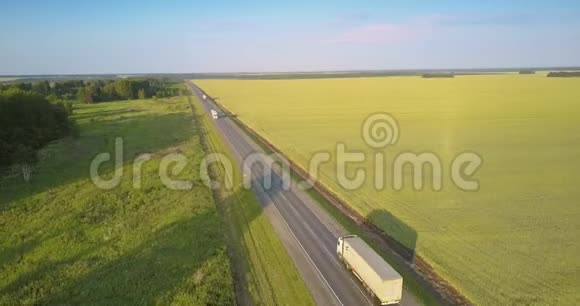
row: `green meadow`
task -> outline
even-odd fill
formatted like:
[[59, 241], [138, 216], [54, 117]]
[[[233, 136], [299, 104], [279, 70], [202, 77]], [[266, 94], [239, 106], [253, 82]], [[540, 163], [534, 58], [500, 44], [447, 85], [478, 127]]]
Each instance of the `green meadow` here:
[[0, 77], [0, 83], [7, 82], [9, 82], [17, 80], [19, 78], [13, 77]]
[[[457, 76], [453, 78], [388, 77], [337, 79], [249, 80], [196, 80], [197, 84], [306, 169], [311, 156], [318, 152], [330, 152], [334, 160], [321, 166], [320, 180], [347, 201], [351, 206], [430, 263], [436, 271], [476, 304], [572, 304], [580, 302], [580, 256], [580, 189], [578, 185], [580, 171], [580, 78], [547, 78], [544, 74], [528, 75], [507, 74], [501, 75]], [[374, 174], [373, 157], [377, 151], [366, 144], [361, 137], [361, 127], [366, 117], [375, 112], [387, 112], [397, 119], [400, 132], [398, 142], [381, 150], [388, 157], [383, 169], [387, 182], [384, 190], [375, 190], [372, 178]], [[393, 189], [393, 160], [402, 152], [430, 152], [437, 155], [442, 165], [443, 188], [440, 192], [430, 189], [431, 179], [425, 179], [426, 187], [417, 191], [412, 188], [411, 169], [405, 168], [405, 186], [399, 191]], [[367, 169], [367, 179], [361, 188], [349, 191], [337, 183], [335, 152], [337, 142], [345, 143], [347, 149], [366, 152], [367, 160], [346, 168], [351, 175], [358, 168]], [[463, 191], [450, 180], [450, 164], [458, 154], [465, 151], [475, 152], [483, 158], [483, 164], [472, 178], [479, 181], [478, 191]], [[433, 174], [427, 169], [426, 176]]]
[[[39, 163], [28, 184], [18, 175], [2, 179], [0, 199], [0, 305], [28, 304], [100, 304], [104, 305], [147, 304], [229, 305], [234, 303], [234, 289], [222, 220], [218, 213], [210, 190], [202, 184], [199, 174], [199, 166], [204, 154], [190, 108], [183, 97], [165, 99], [125, 101], [75, 106], [75, 117], [80, 127], [80, 137], [59, 140], [42, 150]], [[89, 163], [96, 154], [106, 152], [113, 153], [116, 136], [124, 138], [124, 155], [123, 176], [119, 186], [110, 190], [99, 190], [89, 179]], [[192, 181], [192, 190], [169, 190], [159, 178], [160, 159], [168, 153], [180, 153], [187, 157], [189, 165], [171, 178]], [[140, 153], [152, 153], [152, 159], [144, 163], [140, 189], [133, 188], [132, 161]], [[107, 162], [99, 169], [105, 176], [114, 170], [113, 162]]]

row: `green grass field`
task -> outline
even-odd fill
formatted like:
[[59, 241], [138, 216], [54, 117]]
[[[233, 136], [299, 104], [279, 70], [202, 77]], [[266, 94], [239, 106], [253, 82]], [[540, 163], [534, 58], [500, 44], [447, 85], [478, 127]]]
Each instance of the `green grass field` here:
[[[417, 77], [405, 77], [299, 80], [200, 80], [196, 83], [295, 160], [305, 166], [314, 152], [324, 151], [333, 152], [337, 142], [345, 142], [349, 150], [361, 150], [367, 153], [374, 152], [361, 139], [360, 128], [366, 116], [377, 111], [389, 112], [399, 121], [400, 137], [397, 144], [387, 148], [387, 188], [376, 192], [370, 179], [360, 190], [348, 191], [336, 184], [334, 163], [322, 165], [322, 181], [349, 202], [354, 208], [423, 257], [444, 277], [476, 304], [580, 304], [580, 295], [576, 290], [580, 285], [580, 205], [580, 190], [577, 186], [580, 175], [580, 103], [580, 79], [546, 78], [543, 74], [529, 75], [512, 75], [460, 76], [449, 79], [424, 79]], [[429, 189], [414, 192], [409, 178], [403, 191], [394, 191], [391, 184], [392, 160], [399, 153], [404, 151], [437, 153], [443, 164], [443, 190], [437, 193]], [[476, 176], [481, 184], [478, 192], [462, 192], [450, 181], [449, 166], [455, 155], [465, 150], [476, 151], [485, 161]], [[371, 170], [371, 154], [367, 154], [367, 161], [360, 165]]]
[[[230, 249], [230, 257], [234, 266], [234, 275], [238, 289], [238, 301], [242, 304], [275, 305], [314, 305], [314, 301], [294, 265], [277, 236], [272, 226], [264, 215], [256, 197], [252, 191], [242, 188], [242, 180], [239, 168], [234, 166], [234, 173], [225, 174], [225, 167], [213, 167], [214, 174], [219, 181], [223, 181], [227, 177], [233, 180], [233, 190], [227, 190], [223, 188], [218, 190], [218, 205], [224, 218], [224, 222], [227, 226]], [[201, 126], [204, 132], [208, 153], [218, 153], [225, 154], [230, 160], [234, 161], [233, 156], [210, 121], [212, 120], [202, 110], [202, 105], [195, 99], [194, 103]]]
[[0, 77], [0, 83], [13, 81], [18, 79], [19, 78], [13, 77]]
[[[25, 184], [19, 176], [2, 180], [0, 199], [0, 305], [29, 304], [96, 304], [109, 305], [130, 304], [231, 305], [234, 301], [234, 291], [222, 221], [218, 213], [210, 190], [203, 185], [199, 177], [199, 164], [204, 155], [190, 109], [184, 98], [175, 97], [170, 99], [126, 101], [77, 106], [75, 116], [81, 128], [80, 138], [60, 140], [43, 150], [40, 164], [30, 183]], [[112, 152], [115, 136], [124, 137], [125, 158], [124, 173], [120, 186], [109, 191], [98, 190], [88, 178], [90, 159], [100, 152]], [[165, 153], [183, 153], [190, 162], [189, 166], [175, 177], [193, 182], [193, 190], [177, 191], [166, 189], [158, 175], [160, 159]], [[132, 189], [131, 162], [135, 155], [146, 152], [153, 153], [153, 159], [144, 163], [141, 190]], [[105, 173], [113, 170], [112, 162], [100, 170]]]

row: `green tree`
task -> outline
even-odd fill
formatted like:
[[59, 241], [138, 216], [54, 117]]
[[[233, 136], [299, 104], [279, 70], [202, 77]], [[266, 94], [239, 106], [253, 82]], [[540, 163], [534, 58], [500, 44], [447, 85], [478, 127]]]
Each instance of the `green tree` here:
[[115, 81], [115, 91], [119, 96], [119, 98], [126, 99], [131, 99], [135, 96], [134, 95], [130, 80], [123, 79]]
[[31, 90], [43, 96], [45, 96], [49, 94], [50, 88], [48, 81], [44, 80], [45, 81], [40, 81], [33, 83], [32, 82]]
[[92, 104], [94, 101], [94, 97], [90, 87], [80, 87], [82, 88], [78, 88], [77, 95], [77, 99], [82, 102], [88, 104]]
[[46, 99], [50, 102], [54, 104], [55, 103], [60, 100], [56, 94], [51, 94], [47, 96], [46, 95]]
[[109, 81], [103, 86], [102, 91], [103, 95], [106, 100], [112, 100], [119, 99], [115, 90], [115, 82], [113, 81]]
[[72, 124], [64, 107], [58, 104], [52, 104], [39, 94], [24, 91], [17, 88], [12, 88], [0, 93], [0, 170], [14, 164], [29, 164], [35, 161], [36, 151], [51, 141], [59, 138], [69, 133], [71, 129]]

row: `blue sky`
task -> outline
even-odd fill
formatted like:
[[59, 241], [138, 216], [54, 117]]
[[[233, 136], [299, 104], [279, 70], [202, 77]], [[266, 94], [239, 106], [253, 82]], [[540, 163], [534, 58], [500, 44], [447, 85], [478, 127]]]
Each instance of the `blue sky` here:
[[23, 0], [15, 1], [0, 0], [0, 75], [26, 74], [208, 72], [349, 70], [364, 69], [479, 68], [537, 66], [580, 66], [580, 1], [428, 1], [366, 0], [300, 1], [138, 1], [128, 0], [108, 1]]

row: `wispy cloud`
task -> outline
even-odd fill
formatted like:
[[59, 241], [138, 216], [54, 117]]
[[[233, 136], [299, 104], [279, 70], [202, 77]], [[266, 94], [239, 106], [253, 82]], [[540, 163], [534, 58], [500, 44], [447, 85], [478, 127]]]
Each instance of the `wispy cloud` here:
[[578, 20], [577, 15], [572, 12], [568, 13], [562, 13], [555, 15], [544, 12], [519, 11], [486, 13], [470, 11], [466, 12], [451, 14], [435, 14], [428, 16], [424, 16], [423, 19], [429, 20], [433, 25], [457, 27], [479, 26], [486, 27], [498, 26], [505, 27], [516, 27], [520, 26], [527, 27], [531, 25], [538, 25], [543, 26], [551, 24], [560, 24]]
[[215, 19], [202, 20], [196, 22], [196, 27], [201, 30], [215, 32], [228, 32], [247, 31], [251, 31], [256, 30], [261, 28], [262, 26], [260, 22], [255, 20], [239, 18], [213, 18]]
[[346, 28], [328, 41], [334, 43], [371, 44], [385, 44], [394, 43], [411, 40], [415, 40], [421, 37], [431, 29], [431, 25], [430, 20], [419, 20], [408, 23], [375, 23], [363, 25], [358, 25]]
[[421, 16], [417, 16], [410, 20], [396, 22], [380, 20], [382, 18], [368, 14], [361, 14], [342, 16], [338, 19], [337, 28], [337, 32], [328, 42], [336, 43], [357, 44], [385, 44], [396, 43], [421, 39], [430, 33], [445, 28], [493, 27], [496, 26], [507, 27], [528, 26], [537, 23], [538, 19], [536, 15], [523, 12], [513, 12], [488, 14], [471, 12], [465, 12], [461, 14], [446, 15], [442, 14], [433, 14]]
[[343, 13], [333, 17], [329, 20], [329, 25], [335, 27], [345, 27], [360, 26], [366, 24], [379, 22], [380, 18], [377, 16], [368, 12], [362, 11], [350, 11], [347, 13]]
[[510, 12], [502, 13], [486, 14], [471, 12], [473, 13], [466, 13], [459, 15], [438, 15], [433, 18], [437, 20], [438, 24], [446, 26], [503, 26], [526, 25], [532, 24], [538, 21], [538, 16], [523, 12]]

